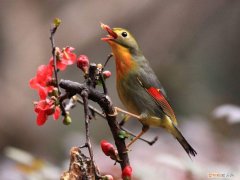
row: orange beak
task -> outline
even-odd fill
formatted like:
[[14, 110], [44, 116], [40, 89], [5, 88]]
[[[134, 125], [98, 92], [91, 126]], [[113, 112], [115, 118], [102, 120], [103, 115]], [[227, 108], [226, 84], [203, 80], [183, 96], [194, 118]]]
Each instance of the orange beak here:
[[101, 28], [109, 33], [108, 34], [106, 37], [102, 38], [101, 39], [101, 40], [106, 41], [108, 41], [116, 39], [118, 36], [109, 26], [102, 23], [101, 24]]

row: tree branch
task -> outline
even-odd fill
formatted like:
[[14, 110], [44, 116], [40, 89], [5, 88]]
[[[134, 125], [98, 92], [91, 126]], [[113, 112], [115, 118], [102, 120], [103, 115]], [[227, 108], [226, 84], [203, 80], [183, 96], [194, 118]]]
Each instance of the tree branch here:
[[65, 91], [73, 94], [77, 94], [81, 95], [81, 94], [83, 90], [88, 89], [88, 99], [89, 99], [99, 104], [106, 116], [107, 121], [112, 133], [121, 161], [119, 162], [121, 166], [122, 170], [127, 166], [130, 165], [127, 151], [124, 139], [119, 138], [118, 136], [121, 130], [116, 119], [116, 116], [112, 116], [110, 115], [115, 113], [115, 110], [111, 100], [109, 96], [104, 94], [105, 93], [100, 92], [92, 87], [85, 84], [82, 84], [68, 80], [61, 80], [59, 84], [61, 88], [65, 89]]
[[100, 176], [99, 175], [96, 171], [95, 166], [93, 155], [92, 145], [91, 145], [89, 129], [89, 120], [90, 114], [88, 106], [88, 90], [86, 89], [82, 91], [81, 94], [83, 101], [85, 117], [85, 122], [86, 134], [86, 138], [85, 147], [89, 148], [88, 149], [91, 160], [91, 165], [89, 166], [93, 167], [94, 171], [96, 176]]
[[60, 89], [58, 83], [57, 69], [56, 54], [56, 48], [55, 43], [54, 36], [58, 27], [58, 26], [53, 25], [55, 26], [51, 28], [50, 31], [50, 38], [52, 50], [53, 61], [54, 73], [56, 81], [58, 91], [60, 94]]
[[111, 58], [113, 57], [113, 54], [112, 53], [108, 55], [107, 59], [104, 64], [102, 70], [103, 71]]
[[[59, 95], [61, 95], [61, 92], [59, 87], [57, 71], [57, 67], [56, 52], [56, 48], [55, 43], [54, 36], [59, 26], [60, 20], [59, 19], [55, 19], [55, 21], [59, 21], [58, 23], [55, 22], [53, 27], [50, 30], [50, 38], [52, 50], [53, 62], [53, 66], [55, 79], [57, 88]], [[61, 102], [60, 104], [60, 108], [62, 112], [62, 115], [65, 116], [66, 116], [66, 112], [64, 107]]]

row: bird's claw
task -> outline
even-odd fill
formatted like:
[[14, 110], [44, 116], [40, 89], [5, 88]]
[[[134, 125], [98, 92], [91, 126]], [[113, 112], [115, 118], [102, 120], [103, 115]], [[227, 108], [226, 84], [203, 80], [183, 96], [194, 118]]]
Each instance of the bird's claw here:
[[152, 146], [158, 139], [158, 136], [156, 136], [153, 140], [148, 142], [148, 144]]

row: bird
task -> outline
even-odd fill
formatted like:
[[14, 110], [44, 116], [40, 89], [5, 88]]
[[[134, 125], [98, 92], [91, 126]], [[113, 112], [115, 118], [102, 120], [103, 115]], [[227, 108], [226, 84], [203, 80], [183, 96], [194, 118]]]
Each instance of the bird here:
[[109, 44], [112, 50], [112, 53], [114, 57], [116, 66], [116, 83], [118, 95], [121, 101], [127, 110], [126, 111], [116, 107], [116, 111], [121, 111], [129, 115], [137, 118], [142, 123], [142, 130], [127, 146], [127, 148], [143, 135], [151, 127], [160, 127], [165, 129], [176, 138], [176, 139], [184, 149], [190, 158], [197, 155], [197, 153], [187, 141], [177, 127], [178, 123], [174, 112], [169, 102], [169, 100], [164, 89], [153, 70], [150, 66], [149, 62], [145, 57], [133, 35], [127, 30], [123, 28], [111, 28], [108, 25], [101, 23], [101, 28], [108, 33], [106, 37], [100, 38]]

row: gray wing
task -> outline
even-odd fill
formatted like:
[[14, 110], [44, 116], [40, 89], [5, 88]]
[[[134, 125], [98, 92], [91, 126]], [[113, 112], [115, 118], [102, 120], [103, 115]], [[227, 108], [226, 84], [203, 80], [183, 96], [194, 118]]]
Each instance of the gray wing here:
[[160, 109], [173, 121], [175, 125], [177, 125], [177, 121], [173, 110], [167, 98], [166, 93], [156, 76], [155, 74], [149, 65], [147, 61], [146, 62], [141, 64], [139, 73], [137, 78], [138, 78], [139, 83], [145, 90], [153, 99]]
[[165, 90], [159, 81], [155, 73], [150, 66], [148, 61], [145, 59], [140, 62], [140, 66], [139, 75], [138, 73], [139, 78], [146, 88], [153, 87], [154, 87], [161, 90], [161, 91], [167, 100], [168, 100], [168, 98]]

